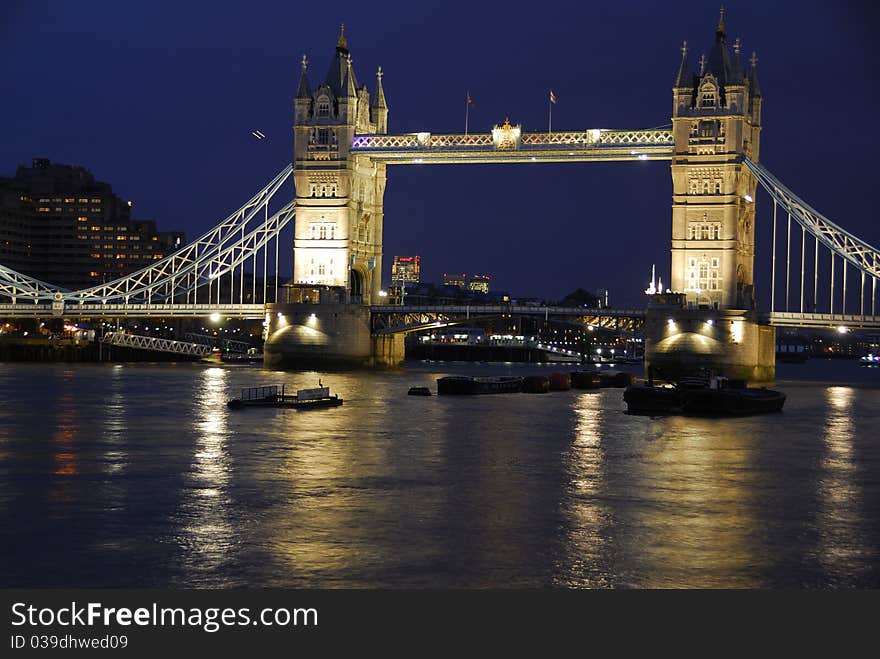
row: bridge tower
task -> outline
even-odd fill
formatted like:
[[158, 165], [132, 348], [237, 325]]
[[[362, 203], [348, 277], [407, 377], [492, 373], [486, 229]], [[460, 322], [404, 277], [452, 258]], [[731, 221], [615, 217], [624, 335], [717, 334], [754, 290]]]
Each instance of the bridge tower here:
[[346, 302], [368, 304], [377, 297], [381, 285], [383, 202], [387, 167], [349, 154], [354, 134], [387, 134], [388, 110], [383, 88], [381, 67], [377, 73], [376, 90], [371, 100], [367, 86], [358, 84], [343, 25], [331, 63], [323, 82], [312, 91], [309, 81], [305, 54], [294, 103], [294, 173], [297, 208], [294, 243], [294, 284], [342, 287], [346, 292]]
[[264, 364], [271, 367], [396, 366], [404, 359], [403, 336], [372, 337], [369, 305], [378, 301], [382, 269], [383, 200], [386, 182], [386, 165], [351, 153], [352, 139], [357, 134], [388, 134], [388, 108], [384, 93], [381, 68], [377, 71], [376, 88], [372, 97], [366, 86], [358, 83], [343, 25], [324, 81], [312, 90], [305, 54], [294, 101], [294, 147], [293, 170], [296, 194], [293, 286], [282, 302], [268, 305]]
[[682, 59], [673, 89], [673, 155], [671, 169], [673, 183], [671, 289], [685, 292], [687, 305], [692, 308], [752, 310], [754, 306], [755, 179], [742, 163], [743, 155], [758, 163], [761, 125], [761, 95], [753, 57], [751, 71], [746, 75], [741, 62], [739, 38], [734, 44], [732, 54], [727, 46], [723, 8], [709, 57], [700, 57], [698, 74], [692, 73], [688, 63], [686, 45], [682, 49]]
[[708, 366], [731, 376], [757, 380], [773, 379], [775, 338], [772, 328], [757, 325], [755, 314], [754, 262], [756, 181], [743, 163], [744, 156], [758, 162], [760, 143], [762, 99], [753, 55], [748, 73], [742, 65], [739, 39], [729, 48], [722, 8], [709, 58], [701, 55], [696, 73], [689, 66], [686, 42], [673, 88], [672, 225], [670, 289], [680, 294], [671, 298], [659, 293], [649, 306], [646, 327], [646, 361], [667, 371], [686, 371], [696, 366]]

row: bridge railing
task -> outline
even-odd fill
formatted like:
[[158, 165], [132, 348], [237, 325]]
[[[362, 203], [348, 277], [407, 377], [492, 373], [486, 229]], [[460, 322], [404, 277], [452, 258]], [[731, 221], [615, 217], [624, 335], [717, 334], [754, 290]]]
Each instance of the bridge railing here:
[[[631, 146], [670, 146], [673, 142], [672, 129], [630, 130], [590, 129], [580, 131], [534, 132], [521, 134], [518, 141], [523, 148], [593, 148]], [[420, 151], [489, 150], [497, 148], [491, 133], [456, 134], [435, 134], [425, 132], [399, 135], [355, 135], [352, 142], [352, 150], [356, 152], [385, 151]]]

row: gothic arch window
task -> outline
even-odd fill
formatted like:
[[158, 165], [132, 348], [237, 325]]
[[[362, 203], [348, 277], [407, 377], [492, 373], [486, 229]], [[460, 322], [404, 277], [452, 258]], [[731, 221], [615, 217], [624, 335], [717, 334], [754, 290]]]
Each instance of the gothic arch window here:
[[709, 109], [713, 109], [718, 107], [718, 89], [713, 79], [708, 78], [704, 80], [699, 89], [698, 104], [700, 108]]
[[330, 116], [330, 101], [329, 97], [325, 95], [322, 95], [318, 97], [316, 105], [316, 116], [321, 118], [325, 118]]

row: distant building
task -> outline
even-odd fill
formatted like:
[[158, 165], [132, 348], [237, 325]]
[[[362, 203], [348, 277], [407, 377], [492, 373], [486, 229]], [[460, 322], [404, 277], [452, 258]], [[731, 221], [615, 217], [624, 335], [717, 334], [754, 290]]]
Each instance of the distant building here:
[[607, 288], [601, 288], [597, 289], [595, 294], [600, 308], [607, 308], [610, 306], [609, 301], [609, 292]]
[[481, 292], [487, 294], [489, 293], [489, 286], [491, 277], [488, 275], [473, 274], [470, 278], [468, 284], [468, 289], [471, 291]]
[[51, 284], [74, 289], [102, 283], [136, 271], [169, 254], [186, 243], [184, 232], [159, 232], [152, 220], [131, 221], [131, 202], [123, 200], [114, 194], [109, 184], [97, 181], [84, 167], [50, 163], [49, 159], [35, 158], [31, 167], [20, 166], [13, 178], [0, 178], [0, 264]]
[[443, 286], [457, 287], [462, 289], [466, 288], [467, 276], [465, 273], [457, 274], [453, 274], [443, 273]]
[[420, 274], [420, 256], [416, 255], [414, 256], [395, 256], [392, 264], [391, 277], [392, 285], [396, 285], [410, 283], [418, 283], [421, 281]]

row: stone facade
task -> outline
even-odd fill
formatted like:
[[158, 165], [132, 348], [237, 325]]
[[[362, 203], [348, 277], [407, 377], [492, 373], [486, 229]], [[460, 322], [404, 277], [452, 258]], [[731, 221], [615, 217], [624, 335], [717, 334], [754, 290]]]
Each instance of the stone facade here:
[[671, 266], [671, 290], [685, 292], [688, 307], [696, 308], [749, 310], [754, 308], [755, 180], [742, 163], [743, 155], [758, 162], [761, 124], [761, 97], [753, 57], [751, 70], [747, 75], [741, 66], [739, 40], [735, 43], [732, 55], [728, 47], [722, 13], [709, 59], [701, 56], [698, 74], [691, 73], [685, 46], [673, 93], [673, 128], [674, 144], [671, 168], [673, 184]]
[[309, 83], [305, 55], [295, 100], [294, 137], [294, 174], [297, 207], [294, 244], [294, 283], [344, 287], [349, 302], [369, 304], [376, 299], [381, 285], [382, 257], [383, 203], [386, 180], [386, 166], [350, 152], [353, 135], [358, 134], [387, 134], [388, 109], [383, 91], [381, 67], [377, 73], [376, 92], [372, 99], [366, 85], [358, 86], [346, 37], [342, 34], [339, 38], [332, 63], [324, 82], [313, 91]]
[[734, 45], [732, 54], [727, 46], [723, 10], [709, 58], [701, 57], [698, 74], [691, 71], [685, 46], [673, 90], [673, 153], [671, 167], [673, 187], [670, 295], [653, 295], [647, 311], [644, 329], [646, 371], [671, 379], [706, 370], [736, 378], [764, 382], [775, 378], [775, 329], [757, 323], [754, 292], [755, 197], [757, 182], [743, 163], [743, 156], [758, 162], [760, 142], [762, 98], [753, 54], [750, 71], [745, 73], [741, 64], [739, 39]]

